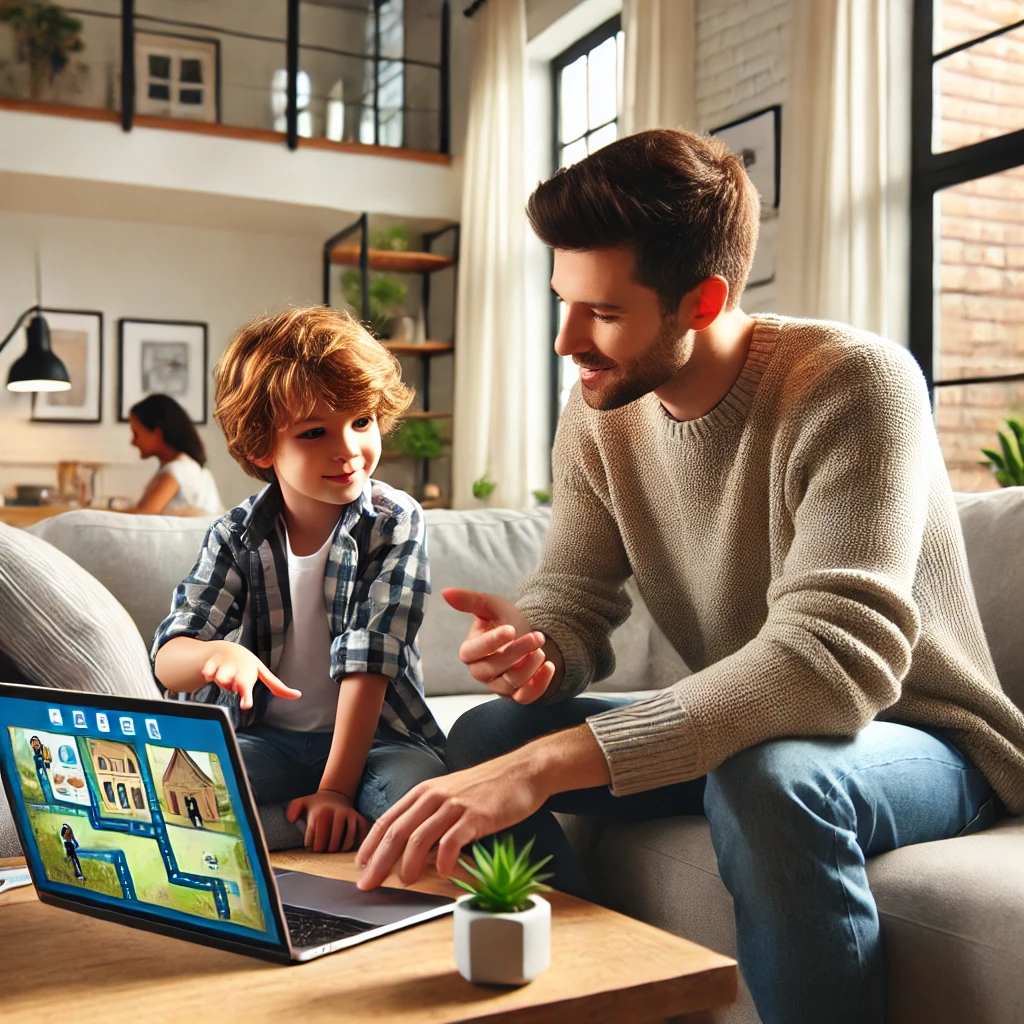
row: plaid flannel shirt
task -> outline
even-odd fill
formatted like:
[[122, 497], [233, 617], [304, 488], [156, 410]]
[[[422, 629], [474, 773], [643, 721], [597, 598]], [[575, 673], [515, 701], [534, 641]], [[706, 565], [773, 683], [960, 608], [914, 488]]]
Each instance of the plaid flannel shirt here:
[[[340, 683], [348, 674], [377, 673], [389, 679], [380, 719], [402, 735], [419, 736], [440, 753], [445, 739], [424, 701], [421, 664], [416, 642], [430, 586], [422, 508], [409, 495], [371, 479], [359, 499], [344, 507], [326, 562], [324, 594], [331, 630], [331, 676]], [[157, 629], [150, 652], [153, 663], [162, 644], [177, 636], [238, 642], [254, 652], [272, 671], [278, 667], [291, 618], [291, 609], [281, 492], [276, 482], [216, 520], [208, 530], [196, 565], [174, 592], [170, 613]], [[261, 720], [273, 695], [258, 681], [253, 696], [253, 709], [241, 711], [237, 696], [208, 683], [187, 698], [228, 707], [236, 729]]]

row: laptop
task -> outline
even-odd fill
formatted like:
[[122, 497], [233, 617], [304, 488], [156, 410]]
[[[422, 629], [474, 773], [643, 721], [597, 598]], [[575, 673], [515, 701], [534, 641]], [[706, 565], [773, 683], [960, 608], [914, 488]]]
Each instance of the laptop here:
[[0, 773], [32, 878], [41, 902], [191, 941], [284, 963], [307, 961], [453, 911], [454, 899], [389, 887], [363, 893], [353, 883], [300, 872], [273, 869], [230, 720], [222, 707], [184, 701], [147, 700], [0, 683]]

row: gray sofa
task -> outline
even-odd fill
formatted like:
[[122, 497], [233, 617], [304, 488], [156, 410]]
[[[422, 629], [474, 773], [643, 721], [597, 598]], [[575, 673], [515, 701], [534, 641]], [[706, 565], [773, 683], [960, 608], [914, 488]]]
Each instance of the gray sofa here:
[[[873, 859], [868, 868], [883, 923], [891, 1024], [1011, 1023], [1024, 1019], [1024, 819], [1007, 819], [980, 835], [905, 848]], [[599, 899], [605, 904], [727, 954], [736, 953], [731, 900], [719, 877], [705, 820], [681, 817], [630, 826], [569, 818], [563, 820]], [[207, 524], [202, 521], [84, 511], [63, 514], [36, 525], [30, 531], [68, 554], [104, 584], [125, 607], [147, 640], [165, 613], [173, 587], [190, 568]], [[981, 613], [1004, 688], [1024, 707], [1024, 631], [1019, 624], [1024, 591], [1024, 487], [958, 497], [967, 550]], [[548, 529], [547, 511], [427, 512], [434, 592], [455, 585], [512, 594], [520, 576], [535, 565]], [[421, 638], [427, 696], [438, 720], [445, 729], [466, 709], [486, 698], [456, 658], [468, 621], [435, 597], [431, 600]], [[634, 614], [615, 634], [616, 673], [595, 689], [634, 692], [662, 688], [687, 672], [634, 593]], [[742, 984], [738, 1001], [715, 1017], [722, 1024], [756, 1024], [757, 1016]]]

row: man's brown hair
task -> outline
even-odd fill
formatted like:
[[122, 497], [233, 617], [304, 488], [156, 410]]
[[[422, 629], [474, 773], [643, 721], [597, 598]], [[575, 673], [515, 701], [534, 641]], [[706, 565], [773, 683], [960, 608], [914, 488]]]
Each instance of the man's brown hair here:
[[276, 432], [308, 417], [319, 399], [335, 409], [376, 415], [382, 435], [389, 431], [412, 402], [414, 391], [402, 382], [399, 361], [347, 312], [320, 306], [289, 309], [283, 312], [255, 317], [241, 326], [215, 366], [215, 419], [225, 435], [229, 452], [248, 474], [269, 482], [275, 480], [274, 471], [256, 466], [253, 460], [267, 458], [273, 452]]
[[548, 247], [570, 251], [595, 250], [627, 246], [635, 251], [638, 282], [657, 292], [664, 314], [675, 312], [682, 297], [708, 277], [720, 274], [729, 284], [728, 308], [735, 308], [750, 271], [759, 231], [760, 200], [740, 160], [717, 138], [678, 130], [656, 129], [633, 134], [604, 147], [582, 161], [561, 170], [533, 191], [526, 212], [534, 231]]

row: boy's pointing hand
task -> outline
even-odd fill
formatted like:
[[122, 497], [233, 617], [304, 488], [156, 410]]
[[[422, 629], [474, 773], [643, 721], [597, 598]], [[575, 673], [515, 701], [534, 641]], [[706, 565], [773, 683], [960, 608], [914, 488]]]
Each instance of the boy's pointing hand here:
[[225, 691], [238, 694], [240, 709], [247, 710], [253, 706], [252, 693], [257, 681], [262, 681], [273, 695], [287, 699], [297, 699], [301, 697], [301, 692], [287, 686], [248, 649], [232, 641], [210, 641], [209, 644], [214, 650], [201, 669], [201, 673], [205, 681], [214, 683]]

